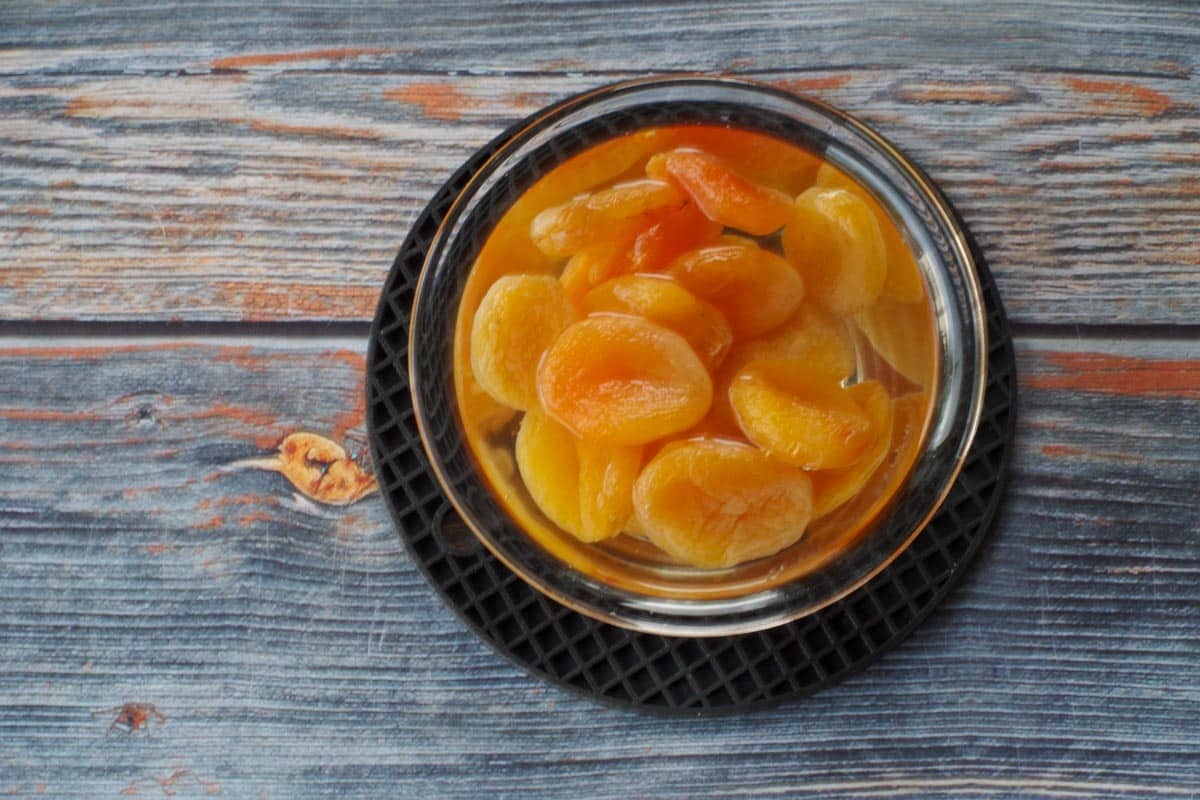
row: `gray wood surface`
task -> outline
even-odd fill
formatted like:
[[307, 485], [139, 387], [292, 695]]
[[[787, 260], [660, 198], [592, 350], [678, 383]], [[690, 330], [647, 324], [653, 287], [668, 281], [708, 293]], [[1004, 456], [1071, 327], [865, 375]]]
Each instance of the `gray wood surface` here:
[[[279, 474], [256, 471], [221, 472], [224, 465], [264, 453], [288, 430], [338, 431], [361, 388], [360, 342], [185, 340], [75, 346], [37, 340], [0, 342], [0, 384], [8, 389], [0, 415], [0, 510], [5, 521], [1, 542], [0, 791], [46, 785], [57, 796], [107, 796], [129, 788], [157, 797], [158, 781], [181, 769], [180, 796], [202, 796], [212, 785], [231, 797], [514, 796], [671, 797], [872, 795], [1191, 796], [1200, 757], [1200, 652], [1196, 488], [1200, 480], [1200, 362], [1192, 348], [1162, 343], [1028, 341], [1022, 344], [1022, 418], [1014, 479], [999, 531], [964, 584], [908, 643], [866, 673], [804, 703], [739, 718], [662, 720], [604, 708], [549, 687], [499, 659], [444, 609], [404, 555], [377, 496], [340, 511], [299, 502]], [[126, 702], [152, 703], [167, 719], [133, 735], [107, 729]]]
[[[519, 798], [1198, 797], [1200, 793], [1200, 164], [1200, 10], [1190, 3], [434, 3], [399, 4], [0, 3], [0, 797]], [[341, 509], [306, 501], [277, 472], [229, 467], [270, 453], [283, 435], [304, 430], [356, 445], [361, 434], [365, 322], [405, 228], [448, 172], [503, 126], [556, 98], [617, 78], [667, 70], [736, 73], [811, 93], [860, 115], [912, 154], [947, 190], [979, 238], [1017, 325], [1021, 413], [1012, 482], [996, 532], [965, 581], [901, 649], [838, 688], [772, 711], [719, 719], [663, 719], [605, 708], [537, 681], [488, 650], [441, 605], [401, 548], [378, 495]]]
[[[136, 25], [125, 24], [131, 11], [57, 13], [57, 44], [42, 41], [41, 11], [8, 11], [7, 41], [33, 45], [0, 52], [0, 270], [0, 314], [13, 319], [369, 320], [383, 274], [409, 223], [451, 170], [495, 132], [558, 97], [649, 70], [674, 69], [687, 57], [692, 68], [731, 72], [816, 95], [856, 113], [894, 140], [940, 181], [986, 248], [1014, 320], [1033, 323], [1194, 323], [1200, 316], [1200, 252], [1194, 236], [1200, 217], [1200, 86], [1191, 74], [1200, 46], [1200, 13], [1149, 11], [1135, 23], [1121, 8], [1075, 9], [1062, 29], [1037, 23], [1040, 37], [1013, 20], [1034, 6], [1003, 6], [999, 22], [979, 9], [963, 14], [954, 35], [930, 36], [931, 12], [882, 13], [807, 6], [713, 11], [692, 33], [697, 39], [669, 47], [664, 18], [677, 25], [688, 9], [656, 9], [643, 30], [644, 9], [569, 4], [557, 12], [532, 15], [570, 26], [571, 36], [547, 37], [518, 5], [468, 15], [461, 7], [420, 5], [393, 19], [424, 46], [410, 55], [398, 40], [378, 53], [383, 28], [367, 27], [381, 11], [347, 14], [347, 23], [300, 46], [281, 11], [272, 27], [257, 24], [262, 10], [225, 9], [204, 14], [161, 8]], [[236, 22], [254, 38], [233, 56], [217, 34]], [[208, 45], [187, 44], [190, 28], [180, 18], [214, 25]], [[1086, 68], [1062, 41], [1071, 38], [1085, 54], [1103, 47], [1109, 55]], [[994, 45], [965, 61], [979, 29], [989, 19]], [[577, 63], [561, 64], [563, 41], [579, 41]], [[1153, 64], [1130, 60], [1158, 42]], [[435, 56], [454, 41], [459, 57]], [[775, 38], [783, 31], [793, 43], [788, 51]], [[1021, 59], [1002, 57], [1019, 43]], [[508, 69], [485, 65], [506, 57]]]

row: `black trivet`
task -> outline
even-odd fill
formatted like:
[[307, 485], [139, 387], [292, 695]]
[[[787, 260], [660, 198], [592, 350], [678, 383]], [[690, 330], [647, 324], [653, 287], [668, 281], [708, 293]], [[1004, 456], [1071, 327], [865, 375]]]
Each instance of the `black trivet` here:
[[903, 640], [934, 608], [966, 570], [994, 520], [1006, 480], [1015, 425], [1016, 371], [1008, 324], [994, 282], [973, 239], [970, 243], [987, 308], [988, 370], [984, 411], [972, 449], [941, 509], [909, 547], [867, 585], [819, 612], [765, 631], [728, 637], [690, 639], [638, 633], [595, 620], [553, 601], [516, 576], [477, 541], [440, 492], [419, 439], [406, 372], [409, 320], [416, 283], [430, 242], [452, 202], [479, 167], [521, 126], [515, 126], [478, 151], [436, 194], [412, 227], [388, 275], [373, 328], [367, 364], [367, 417], [372, 455], [381, 489], [402, 539], [422, 572], [452, 608], [477, 634], [508, 658], [537, 675], [601, 701], [664, 712], [715, 713], [768, 705], [813, 693], [862, 669]]

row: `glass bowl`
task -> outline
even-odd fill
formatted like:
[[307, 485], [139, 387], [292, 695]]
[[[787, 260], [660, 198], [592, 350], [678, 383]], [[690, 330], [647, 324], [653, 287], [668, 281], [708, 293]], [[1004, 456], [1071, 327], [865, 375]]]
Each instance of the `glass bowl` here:
[[[575, 610], [608, 623], [640, 631], [673, 636], [719, 636], [766, 629], [814, 612], [854, 591], [896, 558], [936, 513], [963, 465], [980, 417], [986, 376], [985, 314], [973, 258], [955, 214], [930, 180], [883, 138], [852, 117], [821, 102], [760, 84], [705, 77], [673, 77], [621, 82], [573, 97], [536, 114], [514, 132], [463, 188], [430, 243], [415, 294], [410, 326], [409, 373], [415, 415], [426, 454], [444, 493], [475, 536], [513, 572], [545, 594]], [[743, 127], [801, 145], [849, 175], [869, 191], [892, 218], [918, 262], [932, 310], [936, 356], [928, 402], [911, 466], [890, 485], [888, 495], [850, 519], [836, 512], [813, 526], [801, 541], [775, 555], [725, 569], [706, 570], [673, 564], [645, 542], [625, 535], [601, 544], [585, 544], [555, 527], [533, 509], [518, 522], [496, 496], [497, 474], [512, 465], [478, 461], [467, 443], [458, 409], [453, 366], [457, 311], [471, 266], [494, 226], [516, 198], [553, 167], [598, 143], [645, 128], [684, 123]]]

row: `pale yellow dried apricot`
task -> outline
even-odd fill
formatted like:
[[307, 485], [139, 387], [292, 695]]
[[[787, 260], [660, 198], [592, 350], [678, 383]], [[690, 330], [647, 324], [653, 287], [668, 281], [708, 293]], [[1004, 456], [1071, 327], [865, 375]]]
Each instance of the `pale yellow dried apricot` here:
[[784, 230], [782, 241], [787, 257], [803, 276], [811, 296], [835, 313], [846, 314], [869, 307], [879, 296], [886, 278], [887, 266], [882, 236], [877, 219], [869, 206], [858, 196], [846, 190], [814, 187], [800, 194], [795, 203], [795, 215]]
[[470, 355], [473, 374], [480, 387], [498, 401], [513, 408], [528, 410], [537, 406], [536, 370], [543, 353], [574, 318], [574, 312], [558, 280], [544, 275], [502, 276], [486, 293], [476, 312], [471, 331]]
[[732, 333], [728, 324], [719, 311], [684, 288], [670, 276], [653, 274], [647, 275], [638, 274], [623, 276], [607, 282], [590, 291], [583, 299], [581, 306], [585, 312], [591, 314], [603, 312], [630, 314], [640, 316], [680, 334], [710, 370], [716, 367], [726, 355], [732, 342]]
[[807, 469], [828, 469], [848, 466], [858, 460], [871, 442], [871, 421], [848, 392], [828, 374], [801, 361], [781, 359], [753, 361], [736, 375], [729, 390], [730, 401], [737, 421], [749, 440], [780, 460]]
[[887, 273], [881, 292], [882, 297], [902, 302], [913, 303], [921, 302], [925, 296], [923, 280], [914, 256], [891, 217], [877, 200], [863, 187], [847, 175], [830, 164], [825, 163], [818, 169], [816, 176], [816, 186], [845, 189], [852, 192], [865, 201], [875, 214], [882, 234], [887, 263]]
[[674, 185], [666, 181], [644, 179], [620, 184], [577, 197], [563, 204], [546, 209], [533, 218], [530, 229], [530, 237], [543, 252], [555, 256], [569, 256], [594, 243], [616, 239], [643, 229], [648, 221], [645, 215], [657, 211], [680, 207], [685, 198]]
[[847, 392], [863, 411], [869, 420], [871, 427], [871, 442], [854, 464], [838, 469], [814, 471], [810, 474], [813, 484], [814, 518], [820, 518], [852, 499], [862, 488], [883, 462], [889, 451], [892, 440], [892, 401], [883, 385], [877, 381], [866, 381], [848, 388]]
[[678, 258], [669, 269], [669, 273], [691, 292], [720, 310], [730, 325], [737, 340], [756, 337], [774, 328], [786, 320], [800, 304], [804, 297], [805, 285], [796, 271], [782, 258], [747, 240], [736, 237], [723, 237], [718, 243], [691, 251]]
[[641, 448], [604, 445], [582, 439], [577, 442], [579, 470], [578, 484], [580, 507], [580, 526], [576, 536], [586, 542], [596, 542], [620, 534], [633, 513], [632, 500], [633, 484], [639, 473], [642, 459]]
[[929, 388], [932, 384], [936, 360], [934, 341], [936, 333], [930, 308], [925, 303], [903, 303], [881, 299], [877, 304], [852, 316], [854, 321], [880, 356], [905, 378], [922, 387]]
[[675, 332], [640, 318], [621, 315], [596, 315], [569, 326], [544, 355], [537, 374], [538, 393], [544, 409], [579, 437], [607, 444], [638, 445], [683, 430], [701, 420], [711, 404], [712, 386], [709, 374], [687, 341]]
[[839, 382], [851, 376], [856, 370], [856, 353], [853, 340], [845, 323], [813, 303], [805, 303], [783, 324], [763, 336], [735, 346], [713, 376], [714, 388], [713, 405], [709, 415], [711, 429], [719, 431], [739, 431], [729, 400], [729, 388], [738, 371], [754, 360], [765, 359], [794, 359], [827, 373]]
[[703, 568], [723, 568], [776, 553], [801, 538], [812, 516], [812, 489], [810, 479], [801, 471], [774, 460], [752, 446], [717, 440], [695, 440], [670, 444], [663, 448], [643, 470], [634, 485], [633, 499], [638, 530], [669, 555], [682, 562]]
[[731, 354], [729, 361], [742, 365], [757, 359], [794, 359], [803, 361], [829, 374], [840, 381], [853, 374], [856, 367], [856, 355], [853, 340], [845, 323], [815, 304], [809, 303], [803, 305], [783, 324], [761, 337], [739, 345]]
[[522, 418], [516, 439], [515, 454], [519, 473], [529, 494], [537, 506], [551, 522], [573, 535], [578, 535], [581, 529], [579, 476], [580, 472], [575, 437], [563, 426], [548, 416], [537, 411], [530, 411]]

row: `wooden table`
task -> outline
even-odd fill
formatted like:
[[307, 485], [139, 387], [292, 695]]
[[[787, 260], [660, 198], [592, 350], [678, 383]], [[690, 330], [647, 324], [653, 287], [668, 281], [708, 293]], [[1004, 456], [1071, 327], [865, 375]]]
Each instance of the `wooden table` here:
[[[1200, 788], [1200, 9], [1185, 3], [776, 3], [509, 3], [263, 5], [4, 3], [0, 21], [0, 796], [551, 798], [852, 797], [1198, 797]], [[810, 699], [765, 712], [719, 719], [662, 719], [606, 708], [539, 682], [493, 654], [442, 606], [401, 547], [378, 494], [343, 508], [299, 499], [279, 473], [227, 466], [269, 454], [285, 434], [308, 430], [341, 442], [362, 430], [364, 347], [377, 293], [406, 229], [439, 183], [485, 139], [557, 97], [630, 75], [691, 70], [747, 76], [820, 97], [859, 115], [905, 149], [940, 182], [975, 232], [995, 272], [1017, 335], [1022, 410], [1012, 483], [996, 533], [965, 581], [909, 641], [864, 674]]]

